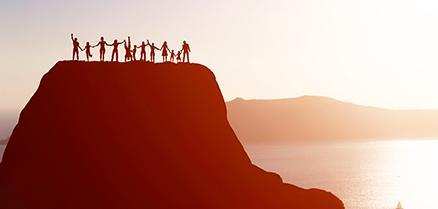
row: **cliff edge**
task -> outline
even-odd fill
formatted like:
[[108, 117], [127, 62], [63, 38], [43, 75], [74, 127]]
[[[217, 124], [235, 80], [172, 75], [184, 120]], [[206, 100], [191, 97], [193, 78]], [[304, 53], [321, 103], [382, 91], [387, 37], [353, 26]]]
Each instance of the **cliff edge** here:
[[315, 189], [303, 189], [283, 182], [277, 174], [267, 172], [253, 165], [228, 122], [225, 104], [214, 75], [208, 68], [198, 64], [157, 64], [136, 62], [126, 63], [92, 63], [63, 61], [56, 64], [42, 79], [39, 88], [22, 111], [18, 122], [11, 136], [0, 167], [0, 203], [2, 209], [87, 209], [134, 209], [138, 208], [169, 209], [238, 209], [278, 209], [282, 208], [311, 209], [343, 209], [343, 203], [331, 193]]

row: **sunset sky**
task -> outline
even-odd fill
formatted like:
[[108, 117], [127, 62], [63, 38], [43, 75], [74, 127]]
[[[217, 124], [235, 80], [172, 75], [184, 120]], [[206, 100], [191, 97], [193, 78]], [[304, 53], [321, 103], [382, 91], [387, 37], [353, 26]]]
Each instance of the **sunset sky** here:
[[[113, 0], [97, 1], [77, 0], [73, 1], [55, 0], [0, 0], [0, 38], [1, 42], [0, 59], [0, 109], [17, 111], [22, 108], [36, 89], [42, 75], [50, 69], [58, 60], [71, 59], [71, 41], [69, 36], [72, 31], [83, 45], [88, 40], [94, 45], [103, 34], [109, 42], [115, 38], [123, 41], [129, 34], [136, 43], [148, 39], [160, 46], [164, 40], [168, 40], [170, 48], [180, 49], [182, 40], [187, 40], [191, 46], [193, 61], [206, 65], [213, 70], [227, 101], [236, 97], [264, 99], [294, 97], [304, 95], [318, 95], [327, 96], [354, 103], [392, 108], [438, 108], [438, 26], [438, 1], [428, 0], [272, 0], [268, 1], [240, 0], [203, 1], [199, 0], [173, 1], [161, 0], [157, 1], [133, 0], [117, 1]], [[93, 52], [94, 58], [98, 55], [97, 48]], [[105, 56], [110, 57], [110, 49]]]

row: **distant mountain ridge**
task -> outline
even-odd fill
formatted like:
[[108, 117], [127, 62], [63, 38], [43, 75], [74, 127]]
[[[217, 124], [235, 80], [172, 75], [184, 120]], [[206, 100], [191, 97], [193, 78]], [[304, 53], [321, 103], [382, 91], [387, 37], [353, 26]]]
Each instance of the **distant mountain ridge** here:
[[247, 100], [240, 98], [227, 102], [228, 115], [230, 123], [242, 142], [322, 142], [344, 140], [392, 139], [399, 138], [438, 138], [438, 110], [393, 110], [381, 108], [358, 105], [341, 101], [327, 97], [315, 96], [303, 96], [295, 98], [267, 100]]

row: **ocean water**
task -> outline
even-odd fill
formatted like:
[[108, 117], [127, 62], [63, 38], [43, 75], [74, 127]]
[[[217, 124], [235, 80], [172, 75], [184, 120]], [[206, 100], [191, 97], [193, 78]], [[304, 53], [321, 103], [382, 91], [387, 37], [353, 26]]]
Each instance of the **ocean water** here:
[[[437, 209], [436, 197], [438, 196], [438, 140], [404, 140], [402, 141], [387, 141], [375, 142], [303, 145], [289, 144], [248, 144], [244, 146], [250, 156], [253, 163], [267, 170], [279, 173], [285, 181], [306, 188], [321, 188], [332, 192], [343, 200], [347, 209], [394, 209], [400, 200], [405, 209]], [[4, 146], [0, 145], [0, 157], [4, 150]]]
[[285, 181], [306, 188], [321, 188], [332, 192], [342, 199], [347, 209], [394, 209], [400, 200], [405, 209], [437, 209], [438, 185], [438, 140], [404, 140], [402, 141], [388, 141], [357, 143], [348, 143], [317, 145], [272, 144], [268, 145], [257, 144], [245, 145], [245, 148], [250, 156], [253, 163], [267, 170], [279, 173]]

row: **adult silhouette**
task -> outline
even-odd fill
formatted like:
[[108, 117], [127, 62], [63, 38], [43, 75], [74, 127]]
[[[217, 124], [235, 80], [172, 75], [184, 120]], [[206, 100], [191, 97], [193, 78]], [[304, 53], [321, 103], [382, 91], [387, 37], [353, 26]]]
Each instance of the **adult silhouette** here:
[[148, 40], [148, 42], [147, 45], [150, 46], [150, 51], [151, 49], [150, 54], [150, 58], [151, 62], [155, 62], [155, 50], [160, 50], [159, 48], [155, 47], [154, 43], [150, 44]]
[[109, 46], [113, 46], [112, 56], [111, 58], [111, 62], [115, 61], [114, 60], [114, 56], [116, 58], [116, 62], [118, 62], [118, 46], [121, 44], [125, 43], [125, 41], [121, 42], [118, 42], [116, 38], [112, 44], [109, 44]]
[[104, 37], [101, 37], [99, 42], [96, 45], [92, 46], [93, 48], [99, 46], [101, 47], [99, 47], [100, 57], [100, 61], [103, 62], [105, 58], [105, 50], [106, 52], [105, 46], [110, 46], [104, 39]]
[[79, 61], [79, 49], [83, 50], [81, 49], [83, 48], [81, 48], [77, 38], [73, 36], [73, 32], [71, 35], [71, 37], [73, 44], [73, 51], [72, 60], [75, 60], [75, 56], [77, 61], [78, 59]]
[[171, 52], [170, 57], [170, 62], [174, 62], [175, 57], [175, 53], [174, 50], [171, 50], [170, 54]]
[[128, 42], [127, 44], [125, 40], [124, 42], [125, 54], [125, 62], [133, 60], [132, 59], [131, 48], [131, 44], [130, 37], [128, 37]]
[[189, 44], [185, 41], [183, 41], [182, 49], [181, 49], [183, 52], [183, 62], [185, 62], [186, 61], [186, 57], [187, 55], [187, 62], [190, 63], [189, 52], [190, 54], [190, 48]]
[[140, 60], [142, 61], [146, 61], [146, 49], [147, 43], [146, 45], [144, 41], [142, 41], [142, 44], [138, 47], [141, 48]]
[[86, 42], [86, 44], [84, 48], [86, 54], [86, 58], [88, 62], [89, 60], [89, 58], [92, 57], [91, 50], [92, 47], [89, 42]]
[[168, 52], [169, 51], [170, 51], [168, 47], [167, 41], [164, 41], [164, 42], [161, 48], [159, 49], [163, 52], [162, 53], [163, 62], [167, 62]]

